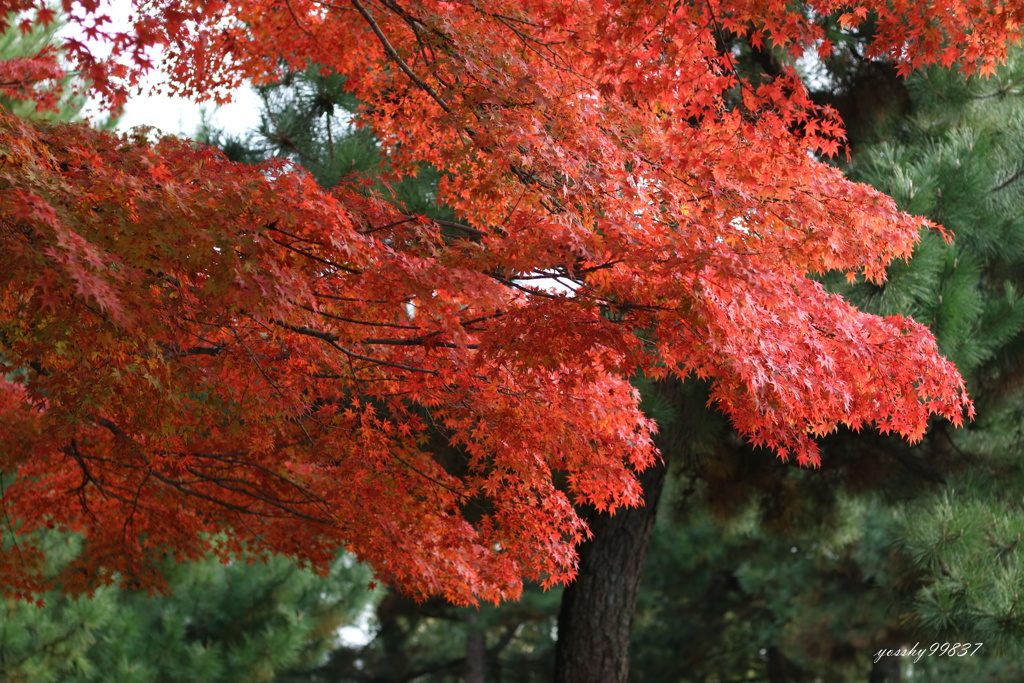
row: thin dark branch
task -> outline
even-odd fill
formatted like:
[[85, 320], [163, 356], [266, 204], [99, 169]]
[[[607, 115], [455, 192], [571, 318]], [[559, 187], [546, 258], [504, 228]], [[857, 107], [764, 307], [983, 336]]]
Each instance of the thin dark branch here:
[[157, 342], [157, 346], [164, 350], [164, 359], [171, 359], [197, 355], [201, 355], [216, 356], [229, 345], [225, 342], [221, 342], [205, 346], [194, 346], [183, 349], [174, 345], [163, 342]]
[[377, 227], [373, 227], [366, 230], [357, 230], [357, 232], [362, 235], [366, 235], [399, 226], [400, 225], [417, 220], [417, 217], [407, 217], [407, 218]]
[[480, 346], [476, 344], [467, 344], [461, 345], [451, 342], [432, 342], [427, 339], [432, 335], [427, 335], [413, 338], [366, 338], [359, 343], [375, 345], [408, 346], [433, 346], [447, 348], [464, 348], [475, 349]]
[[425, 92], [447, 113], [452, 114], [452, 110], [445, 100], [427, 83], [418, 76], [401, 58], [390, 43], [371, 13], [359, 0], [351, 0], [352, 5], [363, 17], [379, 40], [388, 56], [393, 60], [413, 83]]
[[280, 225], [278, 220], [274, 220], [264, 226], [264, 228], [287, 236], [297, 240], [323, 246], [327, 246], [322, 242], [309, 239], [281, 229], [276, 226]]
[[362, 274], [361, 270], [342, 265], [329, 260], [314, 255], [308, 252], [281, 241], [277, 240], [272, 240], [274, 243], [301, 255], [346, 273], [357, 275]]
[[338, 336], [331, 333], [313, 329], [303, 326], [296, 326], [280, 321], [274, 321], [275, 324], [300, 334], [320, 339], [348, 357], [369, 362], [376, 365], [387, 366], [408, 371], [424, 373], [437, 376], [437, 371], [371, 357], [360, 354], [337, 344]]
[[314, 296], [338, 301], [384, 304], [391, 303], [389, 300], [381, 299], [372, 300], [349, 297], [345, 297], [323, 293], [313, 292]]
[[116, 436], [125, 439], [129, 438], [123, 430], [116, 424], [109, 419], [91, 414], [85, 416], [91, 421], [105, 428]]
[[[225, 500], [214, 497], [190, 488], [179, 482], [163, 475], [153, 469], [153, 476], [165, 484], [186, 495], [198, 498], [241, 514], [258, 516], [268, 518], [277, 516], [268, 514], [264, 511], [255, 511], [248, 507], [238, 505]], [[280, 508], [288, 514], [279, 516], [283, 518], [295, 517], [320, 524], [333, 524], [333, 520], [325, 518], [315, 517], [291, 508]]]
[[286, 6], [296, 26], [300, 30], [306, 35], [312, 38], [315, 37], [312, 33], [303, 26], [296, 15], [291, 5], [290, 0], [285, 0]]
[[[246, 352], [261, 374], [275, 391], [282, 399], [287, 400], [287, 398], [274, 380], [264, 369], [257, 358], [245, 343], [240, 341], [241, 346]], [[304, 425], [297, 419], [296, 423], [306, 437], [310, 445], [315, 444], [312, 438], [308, 433]]]
[[302, 304], [296, 304], [301, 308], [326, 318], [361, 325], [376, 327], [385, 327], [412, 330], [418, 330], [422, 327], [415, 325], [402, 325], [394, 323], [368, 321], [340, 316], [315, 309], [309, 306]]
[[492, 278], [505, 285], [519, 290], [529, 294], [551, 299], [558, 299], [563, 297], [545, 291], [523, 286], [514, 281], [495, 274], [491, 274]]
[[429, 220], [438, 225], [461, 231], [470, 235], [479, 237], [483, 237], [487, 235], [487, 233], [458, 222], [434, 218]]
[[995, 193], [1004, 189], [1024, 176], [1024, 167], [1022, 167], [1008, 179], [991, 190], [992, 193]]

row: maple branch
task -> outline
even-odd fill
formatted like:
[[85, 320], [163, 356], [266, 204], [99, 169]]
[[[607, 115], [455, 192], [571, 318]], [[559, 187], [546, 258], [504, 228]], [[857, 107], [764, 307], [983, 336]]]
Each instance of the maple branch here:
[[608, 261], [602, 264], [583, 268], [574, 268], [575, 272], [583, 274], [594, 272], [604, 269], [610, 268], [627, 261], [624, 259], [616, 259], [614, 260]]
[[117, 437], [130, 440], [130, 437], [116, 424], [110, 420], [101, 416], [90, 414], [85, 417], [100, 426], [104, 427]]
[[276, 219], [263, 226], [264, 228], [293, 238], [297, 240], [319, 245], [320, 246], [327, 246], [323, 242], [309, 239], [281, 229], [278, 226], [280, 221]]
[[[309, 516], [290, 506], [304, 504], [318, 506], [325, 510], [329, 509], [326, 500], [281, 474], [257, 462], [238, 458], [236, 454], [213, 455], [194, 452], [184, 454], [161, 452], [161, 456], [176, 455], [217, 461], [225, 464], [219, 467], [224, 469], [249, 468], [263, 473], [297, 490], [301, 495], [302, 499], [289, 499], [270, 495], [263, 489], [255, 488], [255, 484], [233, 477], [217, 477], [205, 474], [192, 467], [186, 469], [199, 479], [193, 484], [204, 481], [260, 500], [284, 511], [290, 516], [297, 516], [310, 521], [329, 523], [330, 520]], [[75, 489], [84, 500], [84, 488], [91, 482], [105, 495], [109, 495], [123, 502], [137, 504], [141, 488], [136, 491], [134, 502], [113, 493], [96, 478], [89, 469], [86, 460], [116, 464], [112, 459], [83, 454], [78, 447], [76, 440], [72, 439], [69, 447], [62, 450], [77, 461], [83, 473], [83, 482]], [[172, 485], [182, 492], [214, 502], [220, 499], [198, 493], [187, 487], [187, 483], [174, 480], [157, 472], [149, 462], [143, 465], [119, 464], [131, 468], [145, 467], [147, 471], [146, 478], [152, 475], [165, 484]], [[101, 416], [87, 415], [88, 419], [105, 428], [118, 437], [136, 443], [115, 422]], [[293, 447], [298, 443], [289, 443], [276, 446], [275, 450]], [[221, 501], [227, 507], [238, 510], [244, 509]], [[204, 465], [208, 469], [217, 469], [217, 465]], [[307, 432], [306, 437], [312, 442]]]
[[314, 292], [314, 296], [333, 300], [358, 303], [371, 303], [384, 304], [391, 303], [391, 301], [384, 299], [365, 299], [349, 297], [344, 297], [340, 296]]
[[490, 273], [489, 276], [507, 286], [520, 290], [529, 294], [551, 299], [556, 299], [565, 298], [554, 294], [533, 288], [523, 286], [498, 274]]
[[[389, 451], [390, 455], [414, 472], [430, 482], [447, 490], [462, 499], [468, 498], [466, 494], [438, 480], [432, 476], [422, 471], [393, 451]], [[436, 495], [436, 491], [433, 493]]]
[[[392, 0], [380, 0], [381, 4], [385, 7], [389, 9], [400, 17], [415, 31], [420, 27], [429, 28], [419, 19], [411, 14], [404, 8], [396, 2]], [[447, 38], [439, 33], [437, 30], [432, 30], [433, 33], [440, 35], [441, 38]]]
[[[256, 357], [246, 344], [239, 340], [239, 342], [261, 374], [267, 381], [274, 390], [283, 400], [287, 401], [287, 398], [274, 380], [264, 369]], [[314, 445], [315, 443], [303, 424], [300, 419], [295, 419], [294, 421], [304, 434], [310, 445]]]
[[424, 373], [436, 376], [440, 374], [435, 370], [427, 368], [422, 368], [371, 357], [363, 355], [341, 346], [336, 342], [341, 338], [336, 335], [328, 332], [317, 330], [303, 326], [295, 326], [279, 320], [274, 320], [274, 324], [297, 333], [320, 339], [342, 353], [351, 358], [367, 361], [376, 365], [387, 366], [408, 371]]
[[[206, 474], [190, 467], [186, 470], [198, 478], [197, 482], [202, 481], [213, 483], [222, 488], [240, 493], [245, 496], [255, 498], [292, 514], [293, 510], [289, 505], [309, 505], [318, 504], [326, 508], [326, 501], [319, 497], [307, 496], [298, 499], [284, 498], [268, 494], [263, 488], [259, 488], [257, 483], [252, 482], [236, 477], [225, 477]], [[283, 480], [299, 489], [301, 493], [306, 493], [302, 488], [275, 473], [274, 476]]]
[[428, 342], [425, 337], [418, 337], [409, 339], [387, 338], [367, 338], [358, 343], [377, 345], [412, 346], [433, 346], [447, 348], [460, 348], [475, 349], [479, 348], [479, 344], [469, 344], [461, 345], [451, 342]]
[[[422, 29], [426, 29], [432, 34], [440, 38], [442, 42], [451, 43], [451, 39], [437, 28], [429, 26], [415, 16], [411, 15], [408, 11], [393, 0], [380, 0], [381, 4], [402, 18], [415, 34], [417, 43], [420, 47], [420, 51], [425, 63], [429, 65], [436, 63], [436, 58], [433, 57], [434, 51], [433, 46], [425, 42]], [[451, 89], [452, 85], [446, 82], [436, 71], [432, 76], [445, 87]], [[425, 54], [429, 48], [431, 55]]]
[[[576, 76], [591, 80], [573, 68], [571, 64], [566, 61], [565, 57], [557, 53], [551, 46], [564, 44], [568, 41], [560, 41], [544, 42], [512, 26], [509, 22], [515, 20], [497, 13], [488, 14], [497, 20], [517, 36], [524, 46], [554, 68], [560, 70], [564, 70]], [[551, 56], [545, 55], [530, 43], [534, 43], [546, 49]], [[521, 23], [533, 26], [538, 26], [529, 22], [521, 21]]]
[[442, 226], [458, 230], [474, 236], [481, 237], [487, 236], [487, 233], [463, 224], [456, 222], [442, 219], [432, 218], [432, 222]]
[[[224, 464], [218, 465], [202, 465], [207, 469], [235, 469], [239, 467], [252, 469], [261, 472], [282, 483], [293, 488], [301, 495], [303, 499], [272, 498], [280, 503], [317, 505], [325, 509], [329, 508], [327, 501], [314, 493], [307, 488], [293, 481], [287, 477], [255, 461], [243, 459], [238, 456], [246, 453], [231, 453], [218, 455], [195, 452], [185, 454], [189, 457], [215, 461]], [[281, 450], [298, 446], [303, 442], [293, 442], [275, 446], [273, 450]], [[196, 476], [209, 479], [208, 477], [190, 468], [189, 471]], [[233, 478], [229, 479], [225, 478], [225, 481], [242, 481]], [[249, 486], [249, 482], [242, 482]]]
[[[198, 498], [241, 514], [257, 516], [263, 518], [279, 517], [288, 518], [295, 517], [316, 523], [329, 525], [333, 524], [334, 520], [312, 516], [294, 509], [272, 503], [262, 498], [253, 491], [247, 491], [243, 493], [261, 500], [288, 513], [287, 515], [273, 515], [263, 511], [255, 511], [248, 507], [243, 506], [206, 494], [191, 488], [181, 482], [165, 476], [153, 469], [153, 476], [164, 484], [173, 488], [186, 495]], [[230, 490], [236, 490], [216, 482], [211, 478], [192, 472], [204, 480]]]
[[359, 0], [351, 0], [352, 5], [363, 17], [375, 34], [389, 56], [400, 68], [414, 84], [425, 92], [448, 114], [453, 114], [454, 112], [444, 99], [427, 83], [418, 76], [398, 54], [387, 38], [370, 12]]
[[297, 28], [305, 34], [311, 38], [315, 38], [315, 36], [301, 24], [292, 7], [290, 0], [285, 0], [285, 4], [289, 13], [294, 21]]
[[69, 446], [61, 449], [62, 452], [71, 457], [77, 462], [82, 473], [82, 480], [79, 486], [69, 490], [68, 493], [76, 493], [84, 510], [89, 510], [85, 493], [85, 489], [91, 482], [99, 490], [106, 495], [103, 488], [98, 481], [92, 474], [85, 462], [85, 457], [79, 449], [75, 439], [71, 439]]
[[[396, 62], [401, 69], [415, 85], [425, 92], [440, 105], [446, 113], [453, 114], [452, 110], [446, 101], [427, 83], [423, 80], [403, 61], [382, 31], [380, 27], [368, 9], [358, 0], [351, 0], [353, 6], [364, 18], [380, 41], [389, 57]], [[511, 172], [525, 185], [537, 184], [549, 190], [555, 190], [553, 185], [541, 179], [533, 173], [525, 170], [513, 163], [510, 167]], [[540, 203], [552, 214], [559, 214], [565, 209], [558, 197], [553, 197], [549, 200], [539, 199]], [[476, 132], [470, 128], [463, 128], [470, 137], [476, 139]]]
[[413, 325], [404, 325], [393, 323], [361, 320], [337, 315], [318, 310], [304, 304], [296, 303], [298, 307], [326, 318], [361, 325], [377, 327], [385, 327], [401, 329], [414, 330], [422, 329], [421, 326]]
[[366, 230], [356, 230], [356, 232], [362, 235], [366, 235], [391, 228], [413, 221], [417, 220], [416, 217], [407, 217], [407, 218], [380, 226], [371, 228]]
[[157, 346], [164, 350], [163, 357], [168, 360], [178, 358], [197, 355], [217, 356], [229, 345], [225, 342], [221, 342], [205, 346], [194, 346], [183, 349], [174, 345], [164, 342], [157, 341]]
[[304, 250], [292, 246], [286, 243], [276, 240], [270, 240], [274, 243], [284, 247], [289, 250], [302, 255], [306, 257], [352, 275], [359, 275], [363, 273], [362, 270], [351, 268], [314, 255]]
[[471, 325], [488, 320], [504, 317], [506, 312], [499, 312], [488, 315], [479, 316], [468, 320], [460, 320], [460, 325], [467, 328]]
[[136, 490], [134, 499], [133, 499], [130, 512], [126, 517], [123, 525], [121, 538], [123, 543], [127, 542], [128, 534], [128, 528], [131, 522], [134, 518], [136, 512], [139, 508], [139, 499], [146, 484], [152, 474], [152, 471], [148, 471], [143, 478]]
[[337, 342], [341, 337], [332, 333], [314, 329], [304, 326], [298, 326], [292, 325], [283, 321], [272, 321], [277, 325], [303, 335], [314, 337], [332, 343]]
[[[329, 319], [372, 327], [383, 327], [406, 330], [421, 330], [423, 326], [415, 325], [405, 325], [393, 323], [355, 319], [337, 315], [313, 308], [304, 304], [298, 303], [297, 306], [303, 309]], [[466, 328], [477, 323], [490, 319], [494, 319], [504, 316], [505, 312], [500, 312], [492, 314], [481, 316], [472, 319], [459, 321], [459, 325]], [[371, 340], [363, 340], [367, 343], [385, 343], [383, 342], [374, 342]], [[417, 339], [422, 339], [422, 336]]]

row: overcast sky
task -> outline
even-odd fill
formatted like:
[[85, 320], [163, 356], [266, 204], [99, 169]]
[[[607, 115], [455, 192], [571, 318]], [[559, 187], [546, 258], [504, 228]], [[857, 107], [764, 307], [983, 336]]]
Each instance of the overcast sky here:
[[203, 109], [209, 112], [214, 127], [234, 133], [243, 133], [253, 129], [259, 124], [259, 99], [251, 89], [245, 88], [237, 92], [232, 103], [217, 109], [212, 103], [198, 105], [188, 100], [160, 95], [137, 96], [129, 100], [118, 126], [119, 130], [126, 131], [136, 126], [152, 126], [170, 134], [192, 137], [199, 126]]
[[[161, 95], [137, 95], [128, 101], [117, 129], [125, 131], [137, 126], [152, 126], [170, 134], [192, 137], [200, 124], [202, 111], [208, 111], [214, 127], [234, 133], [244, 133], [255, 128], [259, 122], [259, 100], [251, 88], [245, 87], [234, 93], [233, 102], [219, 109], [211, 102], [198, 105], [189, 100]], [[130, 0], [101, 0], [98, 13], [108, 15], [112, 21], [103, 27], [107, 31], [130, 30], [129, 18], [133, 11]], [[75, 24], [68, 24], [63, 30], [86, 43], [95, 55], [109, 55], [109, 48], [102, 41], [88, 39]], [[160, 62], [160, 49], [150, 49], [151, 57]], [[151, 90], [158, 82], [155, 77], [148, 79], [148, 86]], [[86, 110], [91, 115], [100, 115], [98, 108], [91, 107]]]

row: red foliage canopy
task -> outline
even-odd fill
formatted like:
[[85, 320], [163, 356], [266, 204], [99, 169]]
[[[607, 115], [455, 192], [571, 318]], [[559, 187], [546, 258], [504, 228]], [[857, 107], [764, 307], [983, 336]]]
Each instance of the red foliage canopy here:
[[[444, 172], [439, 198], [458, 212], [461, 223], [430, 222], [351, 189], [328, 193], [282, 164], [242, 167], [184, 141], [120, 138], [81, 126], [41, 127], [0, 114], [0, 351], [8, 378], [0, 383], [0, 446], [5, 524], [21, 538], [0, 560], [4, 585], [28, 593], [46, 585], [29, 531], [54, 524], [86, 535], [87, 552], [56, 580], [74, 591], [117, 573], [159, 586], [149, 564], [153, 555], [280, 551], [321, 566], [342, 545], [371, 563], [383, 578], [418, 595], [440, 594], [457, 601], [515, 596], [524, 577], [557, 583], [573, 575], [576, 543], [588, 532], [569, 501], [610, 508], [639, 501], [634, 472], [653, 462], [652, 425], [638, 410], [638, 396], [625, 379], [637, 372], [709, 378], [715, 403], [751, 441], [808, 466], [818, 463], [814, 438], [842, 423], [920, 438], [932, 413], [957, 422], [972, 410], [960, 378], [925, 328], [909, 319], [864, 315], [807, 277], [833, 268], [880, 282], [891, 259], [909, 256], [924, 221], [899, 213], [891, 200], [813, 158], [835, 150], [843, 135], [834, 113], [813, 106], [795, 72], [769, 80], [742, 77], [719, 37], [734, 34], [791, 51], [829, 50], [815, 21], [840, 12], [843, 25], [877, 22], [872, 52], [910, 68], [956, 56], [984, 72], [1020, 34], [1024, 10], [1018, 2], [889, 0], [862, 3], [723, 0], [688, 2], [353, 0], [139, 1], [130, 31], [110, 32], [95, 0], [65, 6], [87, 35], [108, 36], [114, 53], [100, 61], [72, 39], [69, 53], [100, 92], [115, 104], [150, 64], [149, 46], [164, 45], [173, 89], [209, 98], [247, 77], [266, 81], [311, 62], [343, 74], [396, 168], [407, 173], [428, 162]], [[569, 284], [571, 295], [534, 286], [540, 276]], [[29, 9], [26, 1], [0, 2], [0, 10]]]

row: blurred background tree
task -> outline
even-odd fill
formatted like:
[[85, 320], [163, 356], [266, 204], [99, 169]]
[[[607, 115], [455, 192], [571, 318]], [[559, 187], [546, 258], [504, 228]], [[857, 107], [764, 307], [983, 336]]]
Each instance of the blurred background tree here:
[[[106, 585], [90, 597], [69, 598], [56, 589], [43, 597], [43, 606], [8, 600], [0, 628], [0, 680], [16, 683], [150, 683], [154, 681], [219, 683], [271, 681], [281, 672], [316, 666], [339, 642], [338, 629], [353, 623], [375, 598], [366, 588], [371, 572], [348, 557], [341, 557], [322, 578], [281, 558], [270, 558], [264, 563], [222, 565], [214, 559], [198, 562], [167, 561], [168, 595], [154, 596]], [[78, 537], [54, 531], [45, 539], [58, 563], [72, 562], [80, 550]]]

